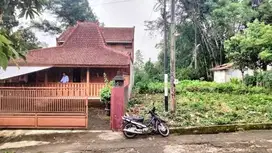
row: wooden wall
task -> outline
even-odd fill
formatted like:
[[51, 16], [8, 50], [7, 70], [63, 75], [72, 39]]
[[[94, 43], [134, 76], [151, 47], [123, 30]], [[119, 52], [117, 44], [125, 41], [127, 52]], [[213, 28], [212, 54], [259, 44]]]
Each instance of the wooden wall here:
[[[28, 84], [29, 83], [44, 83], [46, 79], [46, 74], [47, 76], [47, 82], [60, 82], [62, 75], [63, 71], [65, 74], [69, 76], [69, 82], [73, 82], [73, 72], [74, 68], [56, 68], [56, 67], [50, 69], [33, 73], [24, 76], [22, 76], [26, 78]], [[102, 83], [104, 82], [104, 78], [103, 74], [106, 73], [108, 80], [111, 80], [116, 76], [117, 72], [117, 71], [121, 71], [125, 76], [129, 75], [129, 69], [109, 68], [90, 68], [90, 83]], [[80, 81], [82, 82], [86, 82], [87, 80], [86, 78], [87, 68], [80, 68]], [[19, 80], [17, 79], [8, 79], [11, 80], [11, 83], [19, 83]]]
[[[129, 75], [129, 69], [124, 69], [110, 68], [106, 69], [102, 68], [90, 68], [90, 82], [93, 83], [99, 83], [104, 82], [104, 79], [103, 74], [106, 73], [108, 79], [111, 80], [116, 76], [118, 70], [122, 72], [123, 74], [128, 75]], [[51, 68], [53, 69], [49, 69], [47, 73], [48, 77], [48, 82], [58, 82], [61, 80], [62, 74], [64, 71], [69, 77], [70, 82], [73, 82], [73, 68]], [[81, 68], [81, 82], [86, 82], [86, 76], [87, 68]], [[42, 72], [38, 72], [37, 78], [38, 76], [38, 82], [44, 82], [45, 78], [45, 73], [43, 70]]]

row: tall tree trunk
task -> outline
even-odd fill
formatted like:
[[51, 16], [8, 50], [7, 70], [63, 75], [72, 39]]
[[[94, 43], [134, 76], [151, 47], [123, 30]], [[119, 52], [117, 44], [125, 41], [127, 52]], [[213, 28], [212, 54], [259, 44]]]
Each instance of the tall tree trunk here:
[[242, 74], [242, 82], [244, 82], [244, 71], [245, 70], [241, 69], [240, 70]]
[[4, 14], [3, 10], [0, 9], [0, 24], [4, 23], [3, 22], [3, 12]]
[[[197, 27], [195, 23], [194, 25], [194, 31], [195, 33], [194, 44], [195, 48], [194, 46], [194, 68], [197, 69]], [[196, 22], [195, 15], [194, 16], [194, 22]]]

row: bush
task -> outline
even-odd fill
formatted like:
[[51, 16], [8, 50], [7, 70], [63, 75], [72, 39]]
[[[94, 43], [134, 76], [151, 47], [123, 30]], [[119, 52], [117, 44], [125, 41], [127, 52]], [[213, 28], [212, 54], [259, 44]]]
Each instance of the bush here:
[[105, 73], [104, 74], [104, 81], [106, 85], [104, 85], [106, 86], [102, 88], [100, 92], [100, 101], [103, 103], [108, 103], [110, 102], [111, 94], [111, 89], [113, 85], [113, 84], [112, 80], [111, 82], [109, 82]]
[[[193, 81], [185, 80], [180, 82], [180, 84], [176, 85], [176, 90], [177, 94], [188, 91], [189, 92], [205, 92], [210, 93], [208, 92], [218, 93], [239, 94], [254, 94], [265, 93], [269, 94], [271, 90], [261, 87], [249, 87], [242, 84], [224, 83], [220, 83], [201, 81]], [[149, 83], [140, 83], [135, 86], [138, 90], [137, 94], [138, 93], [145, 94], [164, 93], [164, 83], [160, 82], [151, 82]]]
[[257, 78], [256, 75], [252, 76], [251, 76], [247, 74], [244, 79], [244, 82], [246, 86], [256, 86], [257, 82]]
[[236, 78], [231, 78], [230, 81], [230, 83], [235, 84], [241, 84], [241, 80], [240, 80]]
[[263, 73], [262, 76], [262, 83], [264, 87], [269, 88], [271, 89], [272, 87], [272, 71], [267, 71]]
[[200, 71], [196, 69], [190, 68], [185, 68], [177, 70], [177, 75], [176, 75], [179, 80], [199, 80], [201, 76]]
[[101, 89], [100, 94], [100, 101], [104, 103], [110, 102], [111, 94], [111, 88], [109, 86], [105, 86], [105, 87]]
[[245, 75], [247, 76], [244, 78], [244, 82], [246, 86], [256, 86], [256, 85], [265, 87], [266, 88], [272, 89], [272, 71], [267, 71], [263, 72], [254, 74], [254, 76]]

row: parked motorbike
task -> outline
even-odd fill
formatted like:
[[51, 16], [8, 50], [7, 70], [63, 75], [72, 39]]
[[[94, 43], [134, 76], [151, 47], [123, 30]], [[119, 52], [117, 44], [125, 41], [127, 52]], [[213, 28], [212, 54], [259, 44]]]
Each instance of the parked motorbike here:
[[131, 117], [126, 115], [122, 117], [123, 121], [123, 133], [126, 138], [134, 138], [135, 136], [143, 134], [158, 133], [164, 137], [167, 137], [169, 134], [169, 128], [164, 120], [160, 119], [160, 117], [155, 113], [156, 109], [153, 105], [153, 109], [152, 110], [148, 112], [151, 116], [150, 120], [146, 123], [144, 123], [144, 118], [142, 117]]

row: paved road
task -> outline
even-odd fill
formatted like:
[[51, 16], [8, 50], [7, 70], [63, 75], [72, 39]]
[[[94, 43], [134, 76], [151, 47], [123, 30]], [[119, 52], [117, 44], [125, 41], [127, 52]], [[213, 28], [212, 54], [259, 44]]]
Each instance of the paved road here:
[[[143, 136], [130, 140], [124, 139], [121, 133], [106, 132], [102, 133], [84, 133], [62, 134], [31, 136], [23, 136], [12, 139], [6, 140], [5, 145], [4, 143], [0, 144], [0, 148], [19, 147], [20, 144], [22, 148], [13, 149], [9, 149], [9, 151], [14, 151], [18, 153], [79, 153], [83, 152], [90, 153], [272, 153], [272, 131], [266, 130], [268, 131], [252, 131], [232, 133], [223, 134], [203, 135], [172, 135], [166, 138], [159, 136]], [[35, 141], [37, 146], [23, 147], [23, 144], [29, 145]]]

